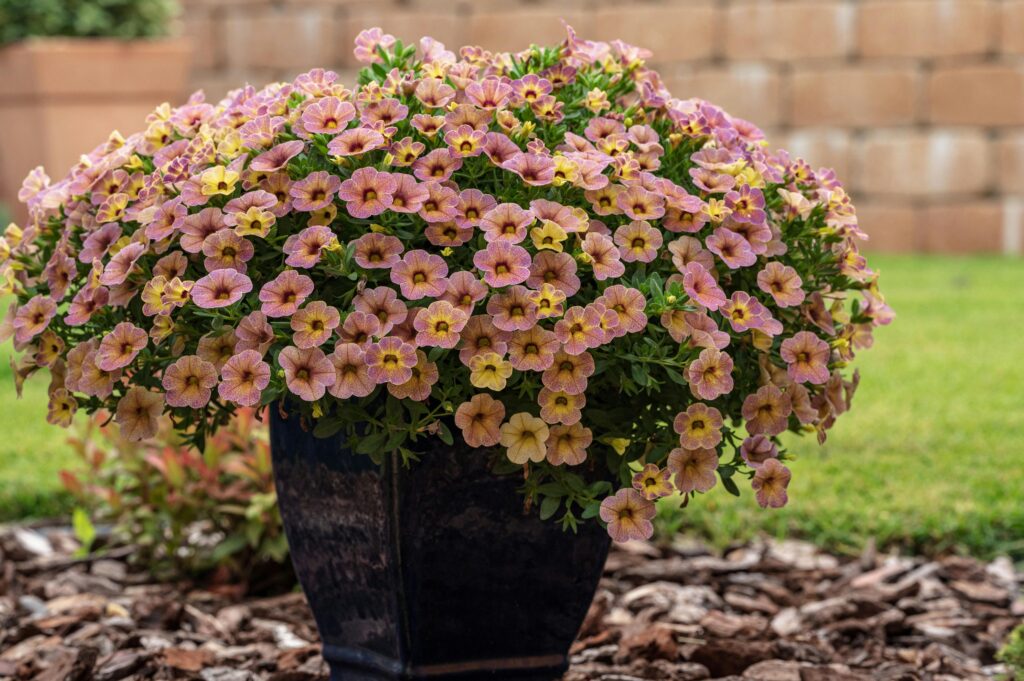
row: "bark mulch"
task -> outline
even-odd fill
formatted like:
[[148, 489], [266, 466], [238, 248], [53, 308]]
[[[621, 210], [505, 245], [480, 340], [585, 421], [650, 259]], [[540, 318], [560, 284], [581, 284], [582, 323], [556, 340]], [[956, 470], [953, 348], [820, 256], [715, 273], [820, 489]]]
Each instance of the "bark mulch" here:
[[[960, 556], [931, 560], [865, 552], [859, 559], [833, 556], [804, 543], [787, 541], [748, 545], [718, 555], [696, 542], [662, 550], [640, 543], [615, 550], [608, 561], [605, 578], [572, 652], [572, 667], [563, 681], [683, 681], [709, 679], [772, 681], [875, 681], [989, 679], [1006, 672], [993, 662], [995, 651], [1024, 614], [1020, 588], [1024, 578], [1006, 558], [988, 564]], [[327, 679], [311, 617], [301, 594], [242, 599], [224, 589], [206, 589], [183, 583], [154, 583], [127, 563], [131, 548], [116, 550], [103, 557], [76, 558], [74, 540], [66, 528], [0, 527], [0, 678], [58, 680], [170, 679], [308, 681]]]

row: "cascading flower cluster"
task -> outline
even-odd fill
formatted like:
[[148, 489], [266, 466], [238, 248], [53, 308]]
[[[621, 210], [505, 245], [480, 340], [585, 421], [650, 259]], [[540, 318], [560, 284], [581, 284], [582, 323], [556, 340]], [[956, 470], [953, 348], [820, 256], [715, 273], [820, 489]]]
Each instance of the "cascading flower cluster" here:
[[650, 536], [656, 500], [677, 492], [688, 497], [747, 477], [762, 507], [783, 506], [790, 477], [777, 437], [786, 430], [824, 433], [848, 407], [858, 379], [842, 375], [855, 350], [871, 346], [873, 328], [893, 317], [855, 243], [861, 234], [852, 203], [833, 173], [769, 148], [758, 128], [702, 100], [673, 98], [636, 46], [580, 40], [571, 29], [562, 45], [510, 54], [464, 46], [458, 56], [428, 37], [411, 47], [374, 28], [357, 36], [355, 55], [368, 65], [351, 91], [330, 71], [315, 69], [290, 82], [237, 90], [215, 104], [196, 94], [181, 108], [160, 107], [148, 117], [145, 131], [125, 138], [115, 133], [56, 184], [37, 168], [19, 193], [32, 216], [25, 229], [9, 226], [0, 242], [3, 290], [18, 295], [4, 325], [22, 354], [15, 371], [19, 383], [42, 367], [50, 368], [49, 421], [67, 426], [76, 410], [108, 410], [131, 439], [152, 437], [164, 412], [197, 446], [237, 408], [270, 404], [306, 420], [319, 436], [345, 431], [357, 452], [416, 459], [415, 440], [428, 434], [452, 443], [454, 425], [469, 446], [496, 449], [495, 472], [525, 469], [524, 492], [545, 518], [558, 514], [566, 527], [598, 514], [617, 541]]

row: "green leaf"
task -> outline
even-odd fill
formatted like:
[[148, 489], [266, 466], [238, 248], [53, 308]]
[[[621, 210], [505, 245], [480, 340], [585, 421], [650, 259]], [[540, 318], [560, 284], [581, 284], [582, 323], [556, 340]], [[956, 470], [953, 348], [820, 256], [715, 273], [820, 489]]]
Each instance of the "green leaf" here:
[[558, 509], [561, 503], [561, 499], [558, 497], [552, 497], [550, 496], [545, 498], [540, 507], [540, 517], [542, 520], [546, 520], [552, 517]]
[[88, 554], [96, 537], [96, 530], [87, 512], [82, 507], [76, 507], [73, 512], [72, 517], [72, 526], [74, 535], [82, 545], [79, 551], [83, 555]]
[[740, 496], [740, 492], [735, 482], [731, 476], [722, 475], [720, 470], [720, 475], [722, 480], [723, 486], [729, 494], [738, 497]]
[[438, 432], [439, 438], [446, 444], [450, 446], [454, 445], [454, 438], [451, 432], [447, 426], [443, 421], [439, 420], [437, 422], [439, 427]]
[[231, 535], [215, 547], [211, 555], [213, 561], [219, 563], [228, 557], [247, 547], [249, 543], [247, 539], [242, 533]]

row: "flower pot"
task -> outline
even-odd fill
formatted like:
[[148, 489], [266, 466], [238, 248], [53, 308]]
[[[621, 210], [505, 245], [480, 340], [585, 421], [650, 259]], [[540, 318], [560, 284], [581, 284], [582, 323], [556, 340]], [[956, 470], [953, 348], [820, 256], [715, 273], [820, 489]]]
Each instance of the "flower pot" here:
[[517, 476], [497, 476], [488, 469], [493, 452], [433, 441], [420, 449], [421, 460], [407, 468], [390, 456], [379, 467], [367, 456], [350, 452], [342, 435], [319, 440], [300, 426], [298, 416], [285, 420], [272, 410], [271, 443], [279, 502], [296, 572], [313, 610], [334, 680], [495, 679], [546, 681], [558, 678], [568, 666], [567, 655], [595, 592], [609, 547], [607, 533], [595, 522], [582, 523], [577, 534], [566, 532], [553, 520], [541, 521], [535, 509], [525, 513]]
[[25, 175], [35, 166], [44, 165], [52, 177], [59, 178], [78, 161], [80, 155], [106, 140], [112, 128], [127, 134], [137, 129], [140, 121], [162, 102], [177, 102], [186, 93], [190, 52], [188, 40], [180, 39], [123, 41], [111, 39], [34, 38], [0, 48], [0, 155], [0, 200], [11, 210], [25, 210], [16, 201], [17, 191]]

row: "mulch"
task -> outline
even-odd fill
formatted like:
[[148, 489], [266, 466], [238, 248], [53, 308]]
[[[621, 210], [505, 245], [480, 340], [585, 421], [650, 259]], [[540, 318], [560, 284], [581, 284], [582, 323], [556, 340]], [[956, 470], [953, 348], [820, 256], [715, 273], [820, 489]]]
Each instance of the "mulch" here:
[[[1024, 619], [1023, 577], [1006, 558], [987, 563], [956, 555], [934, 560], [866, 552], [860, 557], [838, 557], [796, 541], [751, 543], [720, 554], [696, 542], [684, 541], [669, 549], [634, 543], [611, 553], [599, 591], [572, 652], [572, 666], [563, 681], [686, 681], [703, 679], [773, 681], [946, 681], [996, 678], [1005, 671], [993, 657], [1010, 630]], [[206, 681], [314, 681], [328, 678], [309, 612], [301, 593], [241, 600], [232, 590], [181, 583], [156, 583], [126, 562], [132, 548], [116, 549], [101, 557], [79, 557], [74, 539], [65, 527], [0, 526], [0, 678], [44, 680], [199, 679]]]

